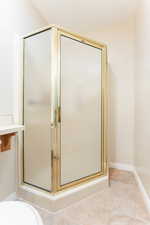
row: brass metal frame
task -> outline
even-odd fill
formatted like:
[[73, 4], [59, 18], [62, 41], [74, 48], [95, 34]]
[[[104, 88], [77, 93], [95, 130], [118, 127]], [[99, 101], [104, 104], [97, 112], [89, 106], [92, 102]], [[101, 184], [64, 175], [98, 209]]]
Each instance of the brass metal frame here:
[[[23, 37], [24, 39], [37, 34], [46, 30], [50, 29], [52, 30], [51, 53], [52, 57], [51, 58], [51, 91], [52, 89], [51, 98], [51, 134], [52, 144], [51, 148], [52, 182], [52, 194], [63, 190], [83, 183], [96, 178], [107, 175], [108, 170], [107, 159], [107, 48], [105, 44], [94, 41], [86, 38], [77, 34], [67, 31], [60, 27], [53, 25], [50, 26], [35, 32], [27, 35]], [[61, 108], [60, 95], [60, 85], [61, 87], [60, 80], [60, 43], [62, 35], [80, 42], [94, 47], [100, 49], [102, 54], [101, 61], [101, 150], [100, 148], [101, 154], [101, 170], [97, 173], [80, 179], [67, 184], [61, 185], [61, 160], [60, 139], [61, 123], [60, 112]]]

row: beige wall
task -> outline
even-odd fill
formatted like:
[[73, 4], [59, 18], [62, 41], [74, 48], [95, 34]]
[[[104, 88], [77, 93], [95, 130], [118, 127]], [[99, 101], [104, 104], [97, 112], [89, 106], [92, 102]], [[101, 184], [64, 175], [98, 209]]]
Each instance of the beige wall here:
[[134, 160], [134, 21], [133, 16], [129, 20], [124, 23], [114, 25], [109, 27], [101, 28], [96, 32], [85, 32], [84, 34], [96, 40], [104, 42], [108, 45], [108, 52], [109, 74], [109, 91], [110, 99], [109, 106], [110, 104], [109, 115], [109, 140], [110, 162], [117, 163], [128, 164], [132, 165]]
[[139, 0], [138, 10], [136, 20], [136, 43], [135, 47], [136, 51], [135, 58], [136, 67], [135, 74], [135, 163], [137, 171], [144, 185], [146, 190], [150, 197], [150, 99], [150, 42], [150, 0]]
[[[24, 0], [6, 0], [1, 3], [0, 24], [0, 84], [0, 125], [9, 124], [13, 122], [13, 104], [14, 82], [14, 78], [16, 67], [15, 51], [16, 51], [14, 43], [15, 43], [16, 35], [20, 35], [42, 26], [45, 24], [44, 21], [32, 7]], [[15, 191], [15, 145], [12, 150], [4, 153], [0, 153], [0, 199], [7, 197], [11, 193]]]

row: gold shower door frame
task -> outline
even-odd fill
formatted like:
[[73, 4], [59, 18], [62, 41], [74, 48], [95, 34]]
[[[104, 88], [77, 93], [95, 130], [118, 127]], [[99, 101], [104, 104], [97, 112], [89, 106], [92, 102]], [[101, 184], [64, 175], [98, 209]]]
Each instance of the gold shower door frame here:
[[[93, 41], [77, 34], [67, 31], [60, 27], [53, 25], [49, 25], [51, 26], [46, 27], [35, 32], [29, 34], [23, 37], [23, 39], [51, 29], [52, 33], [51, 40], [51, 96], [51, 113], [50, 117], [51, 119], [50, 123], [51, 135], [51, 161], [52, 177], [49, 178], [52, 179], [52, 186], [51, 193], [55, 193], [64, 189], [76, 186], [89, 181], [93, 179], [107, 175], [108, 171], [107, 154], [107, 48], [105, 44]], [[72, 39], [88, 45], [92, 46], [101, 50], [101, 75], [100, 73], [101, 79], [101, 93], [100, 91], [101, 97], [101, 149], [100, 147], [101, 155], [101, 160], [100, 158], [101, 166], [101, 171], [96, 173], [69, 183], [61, 185], [61, 148], [60, 144], [61, 138], [60, 134], [61, 128], [61, 102], [60, 79], [61, 74], [60, 67], [61, 67], [60, 62], [60, 47], [61, 35]], [[23, 174], [21, 181], [26, 184], [23, 180]], [[22, 175], [24, 172], [22, 168]]]
[[[52, 52], [52, 58], [51, 69], [52, 69], [51, 73], [52, 79], [51, 78], [52, 84], [52, 97], [51, 101], [52, 105], [51, 112], [51, 123], [52, 143], [52, 147], [51, 151], [52, 155], [52, 192], [60, 191], [91, 180], [102, 176], [107, 175], [107, 170], [108, 172], [107, 165], [107, 89], [106, 91], [107, 85], [107, 48], [105, 44], [98, 43], [94, 41], [85, 38], [79, 35], [69, 32], [68, 32], [61, 28], [56, 27], [52, 27], [52, 46], [51, 44]], [[101, 136], [101, 149], [100, 147], [101, 155], [101, 171], [96, 173], [69, 183], [61, 185], [61, 145], [60, 147], [61, 139], [61, 134], [60, 136], [61, 128], [61, 95], [60, 88], [61, 86], [60, 82], [61, 71], [60, 66], [61, 68], [60, 61], [60, 46], [61, 36], [64, 36], [80, 42], [88, 45], [92, 46], [101, 50], [101, 75], [100, 73], [101, 79]], [[85, 157], [86, 159], [86, 154]]]

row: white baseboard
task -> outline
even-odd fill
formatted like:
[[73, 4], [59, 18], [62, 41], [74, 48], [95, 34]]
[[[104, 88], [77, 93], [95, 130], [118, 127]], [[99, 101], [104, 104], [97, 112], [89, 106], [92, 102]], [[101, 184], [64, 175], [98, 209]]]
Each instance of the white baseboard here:
[[134, 166], [130, 164], [118, 163], [114, 163], [110, 162], [110, 166], [108, 167], [113, 168], [114, 168], [127, 171], [132, 171], [133, 173], [134, 169]]
[[150, 199], [148, 195], [142, 182], [135, 168], [133, 172], [137, 182], [140, 190], [142, 194], [145, 204], [149, 212], [150, 212]]
[[135, 167], [133, 165], [118, 163], [110, 163], [110, 168], [114, 168], [122, 170], [129, 171], [133, 172], [134, 175], [140, 190], [144, 200], [146, 206], [149, 212], [150, 212], [150, 199], [141, 180], [137, 172]]
[[17, 199], [16, 192], [15, 192], [13, 193], [12, 193], [3, 200], [5, 201], [15, 201]]

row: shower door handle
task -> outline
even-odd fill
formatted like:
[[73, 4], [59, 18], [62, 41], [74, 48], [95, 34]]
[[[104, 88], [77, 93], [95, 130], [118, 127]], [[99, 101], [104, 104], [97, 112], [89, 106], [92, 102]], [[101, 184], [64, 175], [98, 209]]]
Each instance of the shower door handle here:
[[51, 115], [51, 127], [53, 128], [57, 126], [58, 125], [56, 124], [61, 122], [61, 108], [60, 107], [56, 108], [58, 109], [52, 110]]
[[57, 120], [59, 124], [61, 121], [61, 110], [60, 105], [57, 109]]
[[55, 155], [53, 150], [51, 150], [51, 159], [54, 160], [59, 160], [59, 157]]
[[57, 110], [56, 109], [52, 109], [51, 114], [51, 126], [52, 128], [56, 127], [57, 121], [56, 116], [57, 118], [56, 114], [57, 116]]

